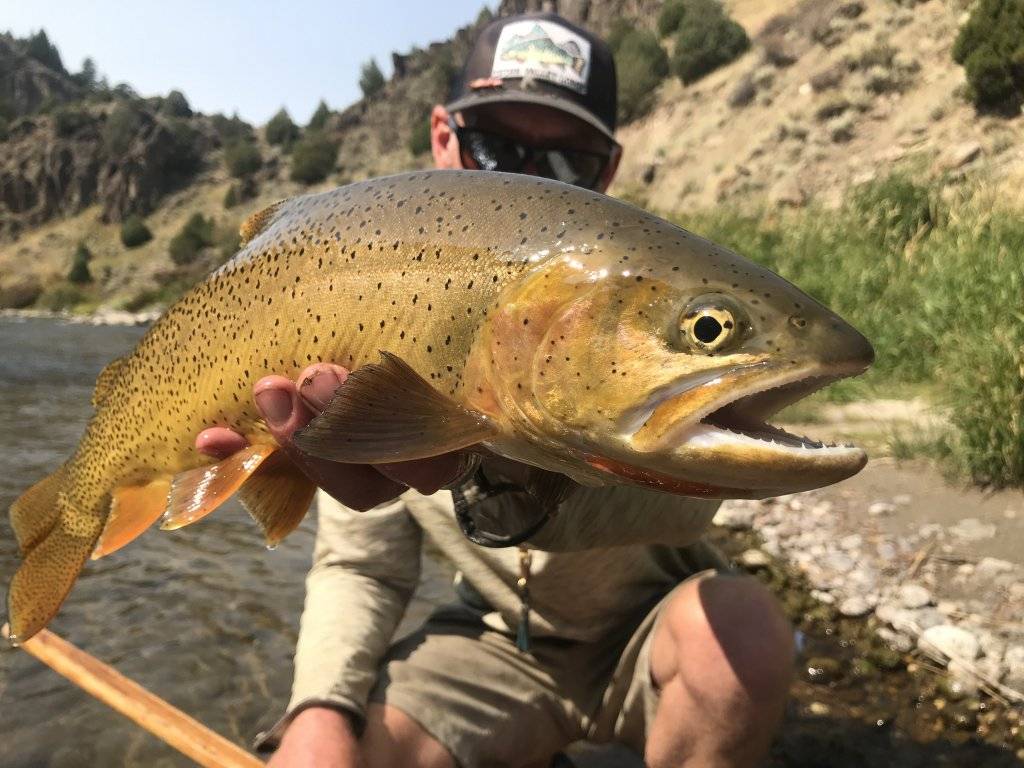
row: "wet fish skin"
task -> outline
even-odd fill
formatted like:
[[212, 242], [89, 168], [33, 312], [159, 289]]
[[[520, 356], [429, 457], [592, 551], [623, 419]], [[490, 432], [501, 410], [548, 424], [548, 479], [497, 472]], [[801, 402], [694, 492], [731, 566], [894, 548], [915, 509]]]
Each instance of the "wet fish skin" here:
[[[355, 371], [332, 405], [301, 437], [310, 453], [342, 460], [404, 461], [479, 442], [497, 453], [592, 484], [631, 482], [695, 496], [756, 496], [824, 484], [856, 472], [864, 454], [805, 450], [806, 456], [727, 438], [706, 449], [688, 437], [703, 416], [743, 394], [754, 399], [745, 416], [769, 415], [774, 405], [755, 395], [760, 385], [783, 384], [798, 398], [804, 378], [852, 375], [870, 364], [870, 345], [843, 321], [777, 276], [727, 251], [633, 207], [595, 193], [537, 178], [473, 172], [426, 172], [383, 178], [283, 202], [255, 216], [242, 228], [249, 241], [235, 258], [173, 305], [130, 353], [101, 373], [94, 398], [96, 412], [73, 456], [58, 471], [25, 493], [10, 512], [24, 560], [7, 595], [13, 633], [22, 639], [35, 633], [55, 614], [90, 553], [114, 551], [169, 509], [174, 526], [202, 516], [236, 491], [273, 541], [298, 524], [313, 488], [275, 449], [250, 395], [254, 381], [270, 373], [294, 377], [311, 362], [334, 361]], [[733, 345], [713, 354], [690, 347], [680, 336], [680, 317], [694, 302], [711, 295], [745, 325]], [[253, 444], [252, 452], [215, 466], [194, 450], [193, 435], [212, 425], [231, 427]]]

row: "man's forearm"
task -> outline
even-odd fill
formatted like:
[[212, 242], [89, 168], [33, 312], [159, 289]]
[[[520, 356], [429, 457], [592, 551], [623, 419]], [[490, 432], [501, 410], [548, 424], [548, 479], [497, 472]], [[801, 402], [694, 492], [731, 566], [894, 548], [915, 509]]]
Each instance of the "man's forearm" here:
[[362, 764], [359, 752], [359, 744], [351, 716], [338, 709], [324, 706], [311, 706], [299, 712], [291, 721], [284, 732], [280, 745], [267, 765], [273, 768], [301, 768], [317, 766], [332, 765], [342, 768], [359, 768]]

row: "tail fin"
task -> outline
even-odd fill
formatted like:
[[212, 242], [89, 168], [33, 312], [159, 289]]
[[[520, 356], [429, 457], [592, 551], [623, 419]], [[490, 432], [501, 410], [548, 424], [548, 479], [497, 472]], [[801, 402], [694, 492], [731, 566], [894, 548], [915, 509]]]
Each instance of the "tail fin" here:
[[[43, 628], [58, 610], [92, 551], [103, 525], [103, 517], [97, 517], [92, 510], [73, 509], [68, 499], [68, 473], [65, 466], [30, 488], [11, 506], [10, 517], [24, 561], [12, 579], [7, 598], [11, 635], [18, 640], [27, 639]], [[105, 498], [100, 509], [106, 509], [110, 504]]]

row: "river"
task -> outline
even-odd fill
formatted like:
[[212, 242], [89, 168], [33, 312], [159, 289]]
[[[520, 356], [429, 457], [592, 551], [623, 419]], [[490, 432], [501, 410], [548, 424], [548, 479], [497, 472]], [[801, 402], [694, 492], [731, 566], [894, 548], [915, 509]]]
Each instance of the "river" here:
[[[296, 532], [272, 552], [264, 548], [259, 530], [240, 507], [232, 503], [199, 523], [173, 533], [151, 529], [125, 549], [88, 565], [50, 628], [237, 743], [248, 745], [257, 732], [271, 724], [286, 705], [291, 683], [293, 651], [315, 530], [315, 515], [309, 515]], [[0, 318], [0, 536], [0, 582], [6, 587], [18, 563], [17, 547], [7, 519], [6, 508], [26, 487], [58, 466], [74, 447], [91, 412], [90, 396], [96, 375], [107, 362], [132, 348], [143, 329], [69, 324], [53, 320]], [[192, 763], [99, 703], [20, 650], [0, 649], [0, 765], [4, 768], [141, 766], [186, 766]]]

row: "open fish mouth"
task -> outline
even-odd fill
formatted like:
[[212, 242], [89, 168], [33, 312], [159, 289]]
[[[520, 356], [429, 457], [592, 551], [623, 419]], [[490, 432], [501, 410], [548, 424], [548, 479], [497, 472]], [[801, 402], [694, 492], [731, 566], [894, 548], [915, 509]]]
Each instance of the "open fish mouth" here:
[[648, 417], [630, 437], [634, 447], [642, 451], [744, 449], [763, 455], [765, 451], [790, 454], [793, 459], [828, 458], [833, 461], [863, 462], [864, 452], [854, 445], [831, 443], [791, 433], [768, 421], [785, 408], [836, 381], [863, 372], [865, 366], [818, 367], [780, 375], [759, 365], [745, 367], [703, 380], [693, 387], [666, 392], [648, 411]]
[[861, 449], [851, 443], [833, 443], [791, 433], [767, 421], [786, 407], [843, 378], [849, 374], [811, 375], [811, 376], [744, 395], [714, 410], [701, 418], [698, 424], [687, 431], [686, 442], [690, 444], [730, 443], [787, 450], [862, 454]]

